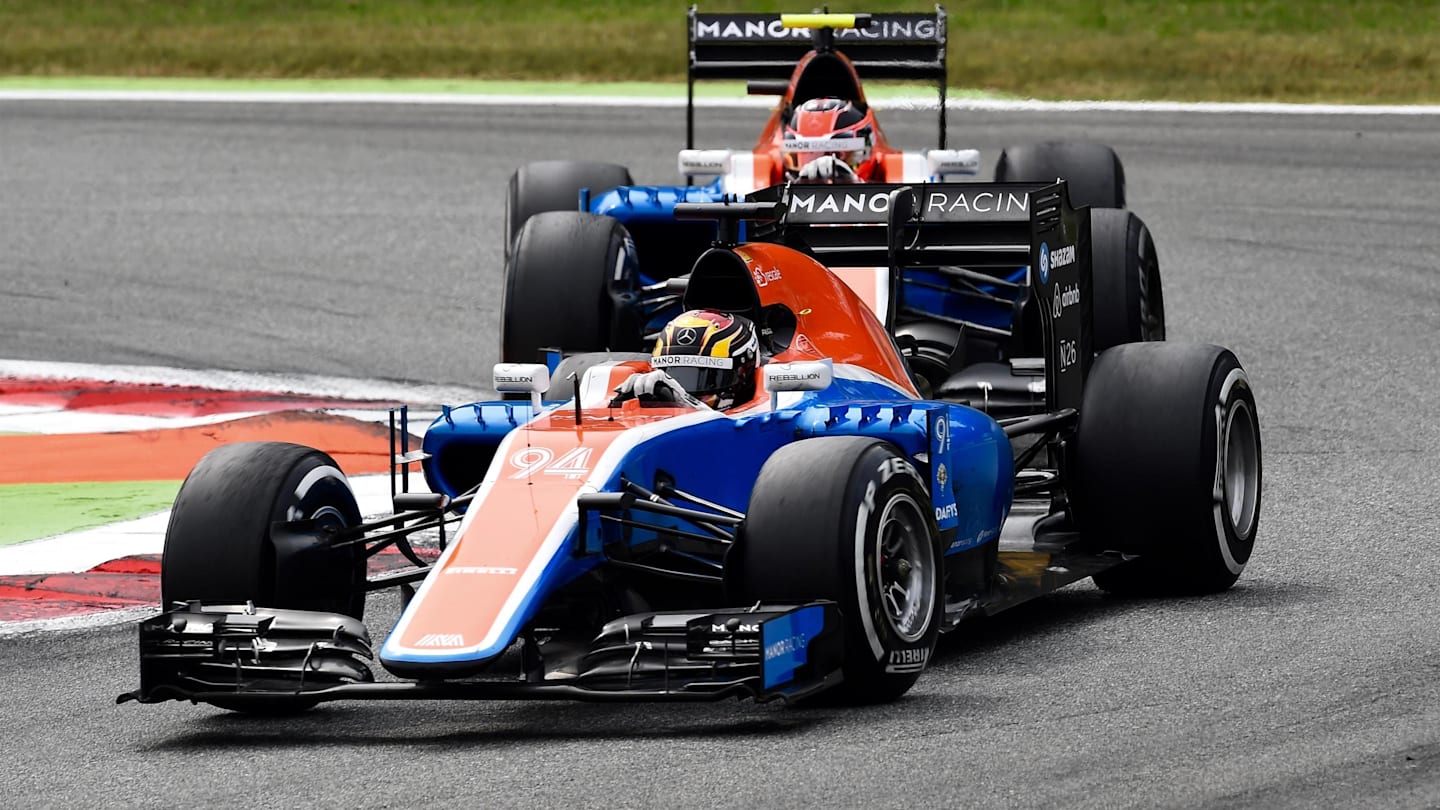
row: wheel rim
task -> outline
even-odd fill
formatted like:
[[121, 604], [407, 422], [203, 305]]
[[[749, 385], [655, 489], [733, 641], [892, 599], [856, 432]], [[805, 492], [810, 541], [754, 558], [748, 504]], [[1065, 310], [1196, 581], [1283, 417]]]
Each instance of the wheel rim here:
[[880, 600], [892, 630], [903, 642], [912, 643], [921, 639], [928, 630], [932, 619], [936, 596], [934, 585], [935, 555], [927, 524], [918, 504], [909, 495], [899, 495], [887, 503], [879, 522], [879, 552], [876, 557], [877, 579], [880, 586]]
[[1259, 478], [1259, 454], [1254, 414], [1245, 401], [1237, 400], [1231, 409], [1225, 422], [1224, 439], [1224, 489], [1223, 496], [1226, 513], [1238, 538], [1248, 538], [1253, 528], [1258, 500]]

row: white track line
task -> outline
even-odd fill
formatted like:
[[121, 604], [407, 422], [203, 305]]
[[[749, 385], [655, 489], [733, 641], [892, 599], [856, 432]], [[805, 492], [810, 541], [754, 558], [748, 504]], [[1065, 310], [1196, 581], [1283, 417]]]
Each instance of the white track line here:
[[16, 360], [0, 360], [0, 384], [6, 377], [63, 380], [92, 380], [108, 382], [194, 387], [213, 390], [287, 393], [339, 399], [428, 405], [469, 403], [494, 398], [494, 394], [487, 389], [405, 383], [400, 381], [372, 380], [314, 375], [266, 374], [240, 371], [183, 369], [153, 366], [125, 366]]
[[155, 614], [159, 608], [158, 604], [154, 606], [104, 610], [97, 612], [45, 619], [11, 622], [0, 622], [0, 638], [42, 633], [89, 629], [136, 622]]
[[[678, 108], [686, 106], [684, 96], [650, 96], [466, 94], [430, 93], [352, 93], [257, 91], [30, 90], [0, 90], [0, 101], [223, 103], [256, 104], [366, 104], [488, 106], [568, 106]], [[964, 111], [1031, 112], [1132, 112], [1292, 115], [1381, 115], [1426, 116], [1440, 115], [1440, 105], [1377, 105], [1299, 104], [1260, 102], [1083, 101], [1054, 101], [964, 98], [947, 100], [947, 109]], [[771, 97], [697, 97], [694, 106], [702, 108], [772, 108], [775, 102]], [[916, 97], [873, 98], [872, 105], [880, 109], [935, 109], [934, 98]]]

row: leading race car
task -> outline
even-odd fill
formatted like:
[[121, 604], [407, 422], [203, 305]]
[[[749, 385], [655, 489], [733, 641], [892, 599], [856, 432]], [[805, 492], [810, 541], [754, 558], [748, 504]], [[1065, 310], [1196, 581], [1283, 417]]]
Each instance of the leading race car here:
[[[740, 221], [771, 222], [817, 242], [842, 231], [823, 219], [852, 192], [835, 186], [828, 197], [689, 206], [676, 213], [719, 221], [719, 241], [696, 261], [683, 292], [684, 306], [758, 323], [766, 361], [754, 370], [754, 397], [718, 411], [688, 399], [617, 398], [657, 357], [612, 354], [569, 359], [552, 374], [542, 365], [497, 365], [496, 389], [529, 394], [530, 402], [485, 402], [447, 409], [425, 435], [423, 469], [433, 493], [400, 493], [394, 515], [363, 522], [342, 471], [321, 452], [290, 444], [234, 444], [206, 455], [181, 487], [167, 534], [162, 570], [163, 613], [139, 623], [140, 687], [120, 700], [191, 700], [242, 711], [289, 711], [343, 698], [563, 698], [593, 700], [799, 699], [825, 692], [852, 703], [892, 700], [910, 688], [929, 662], [939, 633], [1085, 577], [1118, 592], [1192, 593], [1224, 590], [1237, 580], [1254, 547], [1261, 495], [1261, 438], [1250, 381], [1232, 353], [1220, 347], [1150, 342], [1093, 352], [1089, 209], [1070, 207], [1063, 184], [896, 188], [857, 206], [885, 232], [891, 276], [988, 243], [998, 223], [976, 213], [977, 194], [1022, 196], [1025, 214], [999, 223], [1023, 231], [1045, 344], [1043, 362], [1030, 371], [1045, 403], [1038, 413], [1002, 420], [960, 403], [925, 399], [885, 325], [851, 288], [803, 249], [737, 240]], [[388, 679], [376, 680], [363, 613], [367, 591], [400, 587], [404, 610], [377, 653]], [[414, 559], [414, 570], [366, 578], [366, 557], [393, 544]], [[438, 529], [443, 552], [432, 565], [413, 551], [410, 539]]]
[[[547, 161], [522, 167], [510, 178], [505, 207], [506, 276], [500, 347], [502, 361], [534, 362], [538, 346], [566, 351], [639, 350], [661, 325], [680, 312], [681, 297], [673, 279], [684, 274], [713, 238], [713, 224], [676, 218], [676, 206], [743, 196], [790, 183], [826, 182], [912, 184], [971, 177], [980, 169], [978, 150], [946, 150], [946, 13], [938, 5], [932, 14], [702, 14], [691, 8], [687, 145], [678, 158], [682, 175], [714, 178], [702, 185], [636, 186], [627, 168], [606, 163]], [[1095, 328], [1101, 347], [1164, 337], [1164, 312], [1156, 250], [1145, 223], [1125, 208], [1124, 168], [1111, 148], [1091, 143], [1054, 142], [1007, 147], [996, 165], [997, 182], [1050, 182], [1065, 177], [1075, 205], [1092, 206], [1090, 250], [1097, 271]], [[1026, 272], [1023, 264], [984, 263], [927, 278], [936, 294], [912, 296], [912, 305], [927, 317], [906, 319], [895, 336], [952, 366], [957, 355], [1000, 362], [1040, 355], [1037, 322], [1018, 307]], [[780, 97], [754, 146], [748, 150], [695, 149], [693, 89], [697, 79], [747, 78], [751, 92]], [[865, 94], [861, 77], [931, 82], [938, 90], [939, 149], [906, 153], [890, 145]], [[847, 267], [825, 260], [873, 308], [881, 305], [871, 281], [873, 266]], [[617, 228], [547, 214], [578, 209], [619, 223]], [[599, 263], [614, 271], [607, 275], [591, 271]]]

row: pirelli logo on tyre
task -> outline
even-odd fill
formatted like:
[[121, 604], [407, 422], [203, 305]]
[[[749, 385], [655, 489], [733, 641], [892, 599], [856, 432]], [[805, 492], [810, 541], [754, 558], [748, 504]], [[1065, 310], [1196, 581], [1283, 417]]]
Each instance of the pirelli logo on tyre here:
[[889, 659], [885, 668], [886, 673], [904, 673], [919, 672], [923, 670], [927, 662], [930, 651], [924, 648], [908, 648], [889, 651]]

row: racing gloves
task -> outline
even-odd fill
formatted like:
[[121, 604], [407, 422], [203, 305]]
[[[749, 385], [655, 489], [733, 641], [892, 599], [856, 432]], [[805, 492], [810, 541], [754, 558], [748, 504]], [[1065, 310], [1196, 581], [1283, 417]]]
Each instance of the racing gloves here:
[[843, 183], [860, 182], [858, 177], [852, 168], [844, 161], [834, 156], [825, 155], [811, 161], [801, 168], [797, 178], [800, 182], [823, 183]]
[[622, 381], [615, 390], [616, 396], [611, 404], [615, 406], [627, 399], [636, 398], [655, 402], [672, 403], [679, 406], [687, 406], [699, 409], [708, 407], [687, 393], [682, 386], [663, 370], [654, 370], [649, 372], [633, 374]]

